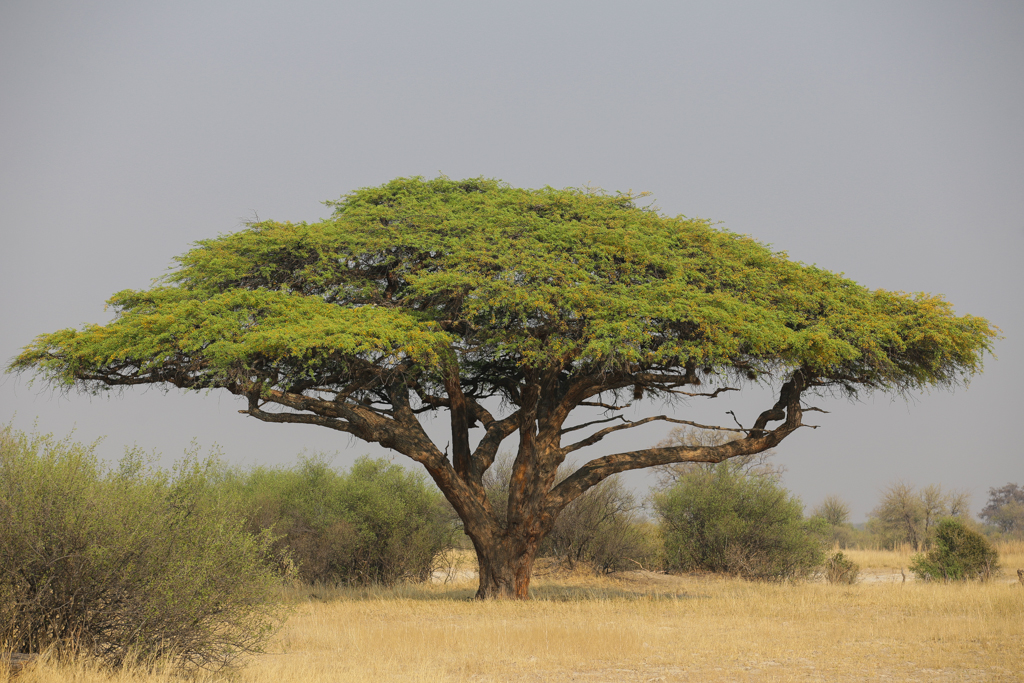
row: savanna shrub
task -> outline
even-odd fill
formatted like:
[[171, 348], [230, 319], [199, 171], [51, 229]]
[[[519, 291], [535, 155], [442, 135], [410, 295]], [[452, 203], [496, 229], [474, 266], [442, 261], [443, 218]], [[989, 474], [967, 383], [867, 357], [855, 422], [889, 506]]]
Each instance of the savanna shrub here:
[[437, 555], [454, 546], [457, 529], [453, 515], [439, 492], [427, 483], [422, 475], [384, 461], [361, 457], [348, 472], [336, 472], [321, 456], [305, 457], [295, 469], [257, 468], [241, 476], [241, 495], [249, 514], [249, 527], [252, 531], [269, 530], [275, 537], [279, 556], [295, 564], [299, 578], [308, 583], [347, 584], [392, 584], [402, 579], [422, 580], [428, 578]]
[[941, 579], [947, 581], [975, 579], [988, 579], [998, 568], [998, 553], [986, 537], [980, 533], [969, 528], [962, 520], [955, 518], [948, 518], [940, 521], [936, 526], [933, 546], [928, 552], [915, 555], [912, 559], [910, 568], [920, 579]]
[[742, 465], [726, 461], [713, 467], [694, 468], [678, 476], [673, 485], [654, 495], [655, 509], [661, 521], [667, 567], [675, 570], [724, 572], [752, 579], [771, 580], [806, 577], [822, 565], [828, 529], [821, 519], [803, 520], [802, 503], [780, 486], [774, 476], [743, 470]]
[[857, 580], [859, 572], [859, 565], [848, 558], [841, 552], [835, 552], [825, 563], [824, 575], [828, 583], [835, 584], [854, 584]]
[[660, 554], [659, 542], [649, 523], [642, 518], [635, 496], [617, 478], [612, 477], [589, 489], [565, 508], [555, 521], [554, 527], [542, 543], [541, 554], [557, 558], [570, 569], [581, 563], [593, 567], [599, 574], [630, 569], [649, 568], [658, 562]]
[[245, 532], [241, 515], [215, 493], [219, 463], [188, 458], [171, 474], [150, 469], [139, 451], [129, 451], [116, 470], [103, 467], [92, 446], [18, 431], [8, 425], [0, 431], [0, 642], [18, 652], [37, 652], [49, 646], [91, 654], [115, 666], [131, 658], [167, 657], [183, 666], [216, 667], [230, 663], [240, 655], [259, 650], [278, 622], [272, 597], [279, 580], [270, 562], [270, 537]]

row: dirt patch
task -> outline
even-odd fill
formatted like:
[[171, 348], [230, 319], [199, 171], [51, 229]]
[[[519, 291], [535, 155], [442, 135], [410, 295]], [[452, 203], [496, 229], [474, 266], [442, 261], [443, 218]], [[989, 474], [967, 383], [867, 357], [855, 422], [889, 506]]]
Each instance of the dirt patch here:
[[474, 569], [452, 569], [448, 570], [436, 570], [432, 572], [430, 579], [430, 583], [441, 584], [455, 583], [465, 581], [476, 580], [478, 577], [478, 571]]

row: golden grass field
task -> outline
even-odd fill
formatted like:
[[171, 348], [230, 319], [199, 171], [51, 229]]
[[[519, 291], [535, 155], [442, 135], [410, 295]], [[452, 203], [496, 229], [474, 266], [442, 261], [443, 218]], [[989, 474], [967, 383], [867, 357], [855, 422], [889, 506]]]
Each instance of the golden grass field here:
[[[987, 583], [943, 584], [902, 581], [898, 568], [907, 566], [911, 552], [851, 551], [846, 554], [861, 565], [866, 579], [850, 587], [822, 583], [768, 584], [715, 576], [670, 576], [640, 572], [602, 577], [551, 574], [534, 578], [532, 602], [481, 602], [471, 600], [476, 582], [401, 586], [390, 589], [294, 589], [284, 596], [293, 611], [266, 654], [253, 658], [244, 669], [227, 674], [201, 674], [198, 681], [228, 680], [257, 683], [376, 681], [581, 681], [1024, 681], [1024, 588], [1016, 579], [1016, 567], [1024, 567], [1024, 542], [999, 546], [1004, 574]], [[18, 676], [19, 683], [136, 681], [150, 683], [175, 680], [171, 676], [133, 671], [107, 674], [86, 663], [69, 664], [43, 663]]]

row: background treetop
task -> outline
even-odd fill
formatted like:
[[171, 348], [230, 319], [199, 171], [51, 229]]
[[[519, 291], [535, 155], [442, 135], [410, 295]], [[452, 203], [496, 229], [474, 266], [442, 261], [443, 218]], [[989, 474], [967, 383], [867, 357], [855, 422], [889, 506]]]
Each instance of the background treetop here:
[[330, 203], [334, 215], [317, 223], [257, 222], [236, 233], [202, 241], [178, 259], [176, 268], [147, 291], [124, 290], [108, 300], [117, 315], [111, 324], [41, 335], [12, 362], [11, 369], [39, 368], [56, 383], [84, 382], [90, 388], [165, 381], [190, 389], [256, 383], [260, 390], [321, 387], [358, 394], [378, 373], [397, 373], [422, 386], [425, 401], [447, 376], [457, 373], [469, 398], [498, 394], [518, 405], [518, 379], [538, 371], [554, 371], [565, 377], [601, 374], [608, 390], [670, 391], [682, 384], [699, 384], [695, 372], [753, 379], [804, 370], [821, 384], [902, 392], [928, 385], [956, 385], [978, 370], [997, 330], [981, 317], [957, 316], [941, 296], [868, 290], [841, 276], [793, 261], [751, 238], [729, 232], [705, 220], [666, 216], [637, 203], [641, 195], [574, 189], [521, 189], [483, 178], [460, 180], [400, 178], [379, 187], [361, 189]]

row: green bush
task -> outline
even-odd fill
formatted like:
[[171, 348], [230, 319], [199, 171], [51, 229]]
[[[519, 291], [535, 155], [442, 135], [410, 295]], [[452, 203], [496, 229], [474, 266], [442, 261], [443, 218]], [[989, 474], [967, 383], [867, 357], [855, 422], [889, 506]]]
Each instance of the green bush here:
[[975, 579], [988, 579], [998, 568], [998, 553], [985, 536], [969, 528], [961, 519], [949, 518], [940, 521], [936, 527], [933, 548], [926, 553], [913, 556], [910, 569], [921, 579], [940, 579], [947, 581]]
[[268, 530], [275, 535], [278, 555], [285, 563], [294, 561], [300, 579], [308, 583], [347, 584], [392, 584], [403, 579], [424, 580], [429, 576], [437, 555], [454, 546], [457, 525], [441, 494], [426, 482], [423, 476], [382, 460], [360, 458], [347, 473], [335, 472], [321, 456], [303, 458], [298, 467], [290, 469], [256, 468], [239, 479], [240, 495], [247, 510], [251, 531]]
[[743, 470], [742, 465], [727, 462], [712, 467], [692, 469], [680, 475], [673, 485], [654, 495], [655, 509], [661, 521], [667, 567], [676, 570], [722, 572], [753, 579], [770, 580], [807, 577], [823, 563], [828, 524], [820, 519], [804, 520], [801, 503], [778, 484], [776, 477]]
[[183, 666], [219, 667], [243, 654], [259, 650], [278, 621], [271, 599], [279, 580], [269, 560], [270, 536], [246, 533], [238, 511], [215, 494], [222, 469], [215, 460], [186, 459], [172, 474], [151, 470], [139, 451], [128, 452], [115, 471], [102, 466], [95, 456], [94, 447], [38, 434], [28, 435], [7, 426], [0, 430], [0, 642], [18, 652], [37, 652], [49, 646], [88, 653], [116, 666], [131, 658], [168, 657]]
[[835, 584], [852, 584], [856, 583], [859, 573], [859, 565], [848, 558], [841, 552], [837, 552], [825, 562], [825, 570], [824, 574], [828, 583]]

